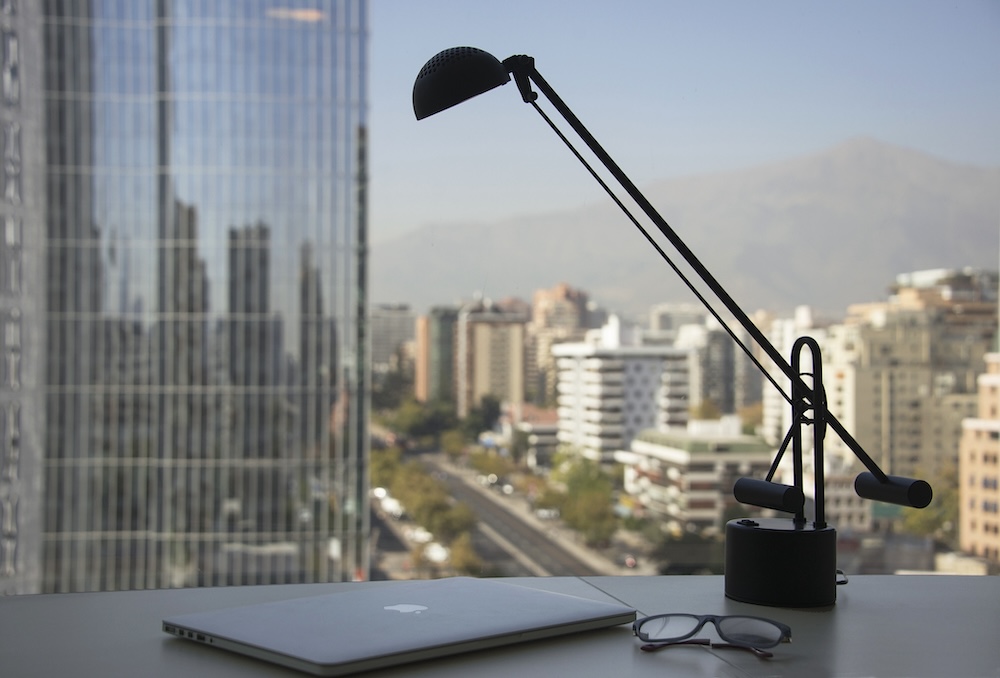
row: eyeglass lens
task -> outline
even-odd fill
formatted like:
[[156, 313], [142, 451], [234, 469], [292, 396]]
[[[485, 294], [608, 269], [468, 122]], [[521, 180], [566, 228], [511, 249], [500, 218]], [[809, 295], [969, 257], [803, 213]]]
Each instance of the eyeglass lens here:
[[[718, 618], [716, 624], [720, 636], [726, 641], [758, 647], [768, 647], [776, 645], [780, 642], [783, 634], [781, 629], [766, 620], [748, 617], [731, 616]], [[693, 634], [697, 629], [701, 621], [698, 616], [679, 614], [654, 617], [642, 623], [640, 631], [652, 642], [659, 642], [683, 639]]]
[[685, 638], [694, 632], [700, 623], [699, 618], [689, 615], [664, 615], [651, 618], [642, 623], [640, 630], [647, 636], [650, 641], [662, 641]]
[[717, 625], [721, 636], [731, 642], [742, 643], [756, 647], [766, 647], [778, 644], [783, 636], [781, 629], [765, 620], [743, 617], [725, 617], [718, 620]]

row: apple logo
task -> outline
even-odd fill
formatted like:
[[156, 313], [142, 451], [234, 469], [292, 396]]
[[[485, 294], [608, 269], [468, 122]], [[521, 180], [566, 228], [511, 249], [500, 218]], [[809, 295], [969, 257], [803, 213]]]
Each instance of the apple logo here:
[[404, 614], [412, 613], [419, 614], [423, 611], [429, 609], [428, 607], [422, 605], [412, 604], [397, 604], [395, 605], [385, 606], [384, 609], [397, 611]]

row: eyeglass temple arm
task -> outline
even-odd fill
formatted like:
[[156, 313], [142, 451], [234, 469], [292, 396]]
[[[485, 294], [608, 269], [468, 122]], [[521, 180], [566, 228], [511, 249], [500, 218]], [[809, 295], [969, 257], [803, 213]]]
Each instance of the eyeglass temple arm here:
[[669, 647], [681, 645], [691, 645], [712, 646], [711, 640], [707, 638], [696, 638], [687, 640], [675, 641], [669, 641], [649, 642], [640, 646], [641, 650], [648, 652], [658, 651]]
[[773, 657], [773, 653], [762, 649], [751, 646], [732, 643], [714, 643], [708, 639], [700, 638], [680, 641], [651, 642], [640, 646], [641, 650], [647, 652], [653, 652], [680, 645], [692, 645], [707, 646], [714, 650], [718, 648], [725, 649], [729, 648], [749, 651], [761, 658], [769, 658]]

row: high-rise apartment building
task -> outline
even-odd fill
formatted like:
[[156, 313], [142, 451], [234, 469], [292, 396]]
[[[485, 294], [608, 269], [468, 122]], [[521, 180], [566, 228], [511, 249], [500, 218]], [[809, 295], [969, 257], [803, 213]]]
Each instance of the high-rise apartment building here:
[[[997, 321], [997, 272], [932, 270], [900, 275], [890, 298], [886, 302], [851, 306], [843, 323], [830, 327], [823, 348], [825, 383], [829, 407], [886, 473], [914, 477], [934, 477], [957, 460], [963, 418], [976, 416], [977, 375], [981, 372], [982, 358], [995, 344]], [[852, 454], [836, 435], [830, 435], [826, 453], [831, 460], [843, 459], [845, 467], [857, 467]]]
[[555, 344], [552, 349], [558, 369], [558, 407], [559, 423], [558, 438], [560, 445], [592, 460], [610, 463], [616, 451], [627, 449], [634, 437], [644, 429], [657, 428], [664, 430], [685, 427], [688, 421], [687, 380], [688, 355], [686, 351], [664, 346], [644, 346], [613, 316], [604, 327], [591, 333], [584, 342]]
[[959, 456], [958, 478], [959, 484], [960, 546], [963, 551], [986, 560], [995, 571], [1000, 568], [1000, 353], [991, 353], [985, 356], [987, 371], [978, 377], [978, 416], [964, 420]]
[[459, 307], [439, 306], [432, 308], [428, 314], [418, 317], [416, 322], [415, 379], [415, 398], [421, 402], [440, 401], [455, 403], [455, 344]]
[[539, 289], [533, 293], [531, 320], [527, 327], [526, 387], [528, 399], [538, 405], [554, 403], [556, 396], [556, 370], [551, 348], [556, 343], [582, 340], [589, 325], [589, 296], [584, 292], [562, 283], [550, 289]]
[[318, 0], [306, 3], [170, 0], [119, 3], [45, 0], [0, 5], [0, 121], [3, 141], [0, 318], [4, 330], [0, 404], [0, 592], [105, 590], [200, 585], [344, 580], [366, 576], [368, 567], [365, 163], [367, 14], [364, 0]]
[[674, 341], [680, 328], [689, 325], [703, 325], [709, 314], [702, 305], [687, 303], [663, 303], [651, 307], [649, 313], [649, 330], [653, 336], [663, 336], [667, 343]]
[[416, 317], [408, 304], [376, 304], [371, 308], [369, 316], [369, 333], [371, 337], [371, 357], [372, 369], [376, 376], [384, 374], [394, 369], [399, 369], [398, 361], [401, 349], [415, 340]]
[[[995, 343], [997, 319], [997, 273], [980, 271], [931, 270], [899, 275], [888, 301], [851, 306], [845, 320], [834, 324], [817, 322], [806, 309], [798, 309], [795, 320], [778, 321], [771, 328], [772, 343], [787, 356], [796, 337], [810, 334], [822, 347], [824, 385], [829, 409], [886, 473], [934, 480], [957, 463], [963, 420], [977, 415], [976, 381], [983, 357]], [[872, 502], [861, 500], [853, 489], [854, 478], [863, 468], [852, 452], [835, 433], [828, 430], [825, 443], [827, 518], [842, 531], [866, 532], [878, 527]], [[779, 442], [792, 421], [788, 404], [766, 388], [763, 435], [772, 443]], [[787, 379], [774, 370], [774, 378], [790, 393]], [[808, 449], [804, 463], [811, 473], [812, 455]], [[805, 352], [803, 369], [810, 372], [809, 351]]]
[[[759, 432], [762, 437], [773, 445], [779, 445], [792, 424], [793, 419], [790, 404], [785, 398], [791, 394], [791, 386], [787, 377], [773, 361], [765, 358], [762, 364], [776, 383], [782, 386], [781, 392], [768, 381], [763, 384], [761, 398], [763, 406], [762, 421]], [[768, 317], [760, 325], [765, 332], [768, 339], [787, 362], [791, 363], [793, 347], [797, 339], [803, 336], [813, 337], [822, 347], [826, 337], [826, 328], [831, 322], [820, 319], [812, 308], [807, 306], [801, 306], [796, 308], [792, 318], [780, 318]], [[800, 356], [806, 369], [811, 369], [811, 356], [808, 350]]]
[[[702, 323], [683, 325], [676, 328], [675, 348], [687, 350], [690, 355], [690, 406], [695, 407], [713, 406], [720, 414], [735, 414], [747, 406], [760, 402], [762, 377], [758, 369], [728, 333], [712, 318]], [[745, 346], [750, 344], [749, 335], [739, 327], [734, 330]]]
[[490, 396], [516, 410], [524, 401], [524, 389], [525, 326], [528, 315], [517, 308], [507, 308], [489, 301], [480, 301], [468, 304], [461, 309], [456, 319], [455, 354], [456, 414], [465, 418], [474, 408], [478, 407], [485, 396]]

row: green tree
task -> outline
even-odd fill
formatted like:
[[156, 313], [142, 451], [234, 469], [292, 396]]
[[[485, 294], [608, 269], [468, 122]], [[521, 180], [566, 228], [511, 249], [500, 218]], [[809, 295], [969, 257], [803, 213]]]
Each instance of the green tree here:
[[421, 403], [411, 398], [402, 403], [391, 418], [389, 423], [396, 431], [414, 438], [422, 438], [430, 436], [437, 437], [447, 430], [455, 428], [457, 422], [449, 404], [443, 401], [435, 401], [428, 403]]
[[426, 526], [442, 543], [451, 544], [463, 534], [471, 532], [477, 524], [477, 516], [466, 504], [458, 502], [445, 507], [435, 512], [430, 518]]
[[717, 420], [721, 418], [722, 414], [721, 410], [716, 403], [709, 399], [705, 399], [690, 408], [690, 415], [692, 419], [699, 420]]
[[392, 368], [384, 374], [373, 375], [371, 389], [372, 409], [377, 410], [393, 410], [398, 408], [406, 398], [411, 398], [413, 394], [414, 379], [412, 371], [409, 367], [410, 362], [406, 357], [404, 348], [400, 346], [396, 350], [391, 362]]
[[510, 453], [515, 463], [520, 464], [527, 455], [530, 446], [529, 433], [515, 428], [512, 434], [512, 439], [510, 445]]
[[476, 576], [481, 574], [485, 565], [482, 560], [476, 552], [473, 545], [471, 535], [468, 531], [459, 535], [450, 545], [450, 564], [460, 574]]
[[516, 470], [512, 460], [495, 453], [484, 451], [480, 451], [473, 453], [470, 457], [470, 461], [472, 468], [482, 474], [487, 475], [494, 474], [499, 477], [506, 477], [512, 474]]
[[603, 472], [598, 464], [588, 459], [580, 458], [568, 466], [565, 475], [565, 482], [569, 493], [577, 492], [590, 489], [598, 489], [606, 491], [609, 495], [613, 487], [613, 482], [609, 476]]
[[581, 533], [588, 545], [603, 546], [609, 542], [617, 527], [617, 518], [613, 512], [614, 494], [614, 482], [595, 462], [580, 458], [569, 464], [565, 471], [566, 496], [560, 509], [561, 516], [566, 524]]
[[534, 503], [535, 508], [554, 508], [559, 510], [561, 514], [565, 507], [566, 501], [566, 495], [548, 486], [539, 494]]
[[608, 545], [617, 528], [618, 520], [613, 511], [611, 494], [605, 490], [596, 487], [569, 494], [561, 515], [569, 525], [581, 533], [586, 543], [591, 546], [603, 547]]
[[392, 427], [398, 432], [410, 436], [414, 436], [421, 435], [425, 424], [426, 415], [422, 404], [416, 400], [408, 399], [403, 402], [396, 410], [390, 421]]
[[922, 510], [908, 507], [902, 509], [902, 528], [906, 533], [930, 537], [950, 549], [958, 550], [959, 498], [958, 474], [956, 465], [950, 464], [937, 476], [928, 480], [933, 489], [932, 503]]
[[402, 451], [397, 447], [391, 447], [379, 450], [373, 449], [370, 455], [370, 482], [373, 487], [380, 487], [389, 488], [393, 485], [394, 480], [402, 465]]
[[462, 423], [462, 429], [470, 440], [475, 440], [481, 432], [492, 430], [499, 419], [501, 410], [499, 401], [495, 396], [488, 394], [482, 397], [478, 406], [473, 407]]
[[396, 474], [393, 484], [389, 489], [390, 493], [400, 501], [414, 521], [430, 530], [428, 523], [430, 518], [436, 511], [446, 509], [449, 504], [450, 497], [441, 483], [428, 475], [422, 464], [416, 461], [410, 461], [402, 466], [401, 470]]
[[741, 407], [738, 413], [742, 422], [743, 432], [748, 435], [753, 435], [757, 430], [763, 421], [763, 406], [762, 402], [757, 402]]
[[466, 439], [463, 433], [455, 428], [442, 433], [441, 438], [441, 448], [453, 461], [461, 455], [465, 451], [466, 443]]

